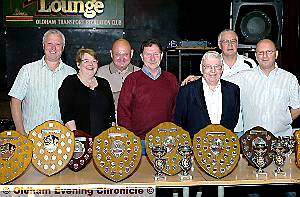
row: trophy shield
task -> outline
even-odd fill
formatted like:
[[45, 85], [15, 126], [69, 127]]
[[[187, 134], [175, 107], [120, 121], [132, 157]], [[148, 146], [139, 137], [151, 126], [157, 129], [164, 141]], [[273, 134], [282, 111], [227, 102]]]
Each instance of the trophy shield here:
[[272, 141], [276, 140], [276, 137], [269, 131], [268, 131], [261, 127], [255, 127], [245, 132], [240, 138], [240, 142], [243, 155], [251, 166], [257, 168], [257, 172], [256, 170], [257, 175], [262, 174], [262, 175], [266, 175], [266, 173], [262, 170], [266, 167], [272, 163], [273, 158], [271, 148]]
[[111, 127], [94, 138], [93, 147], [93, 159], [95, 166], [99, 173], [108, 179], [115, 182], [119, 182], [129, 177], [135, 172], [138, 167], [141, 160], [142, 154], [142, 149], [141, 142], [140, 138], [136, 136], [133, 132], [131, 132], [125, 128], [120, 126]]
[[75, 144], [74, 151], [73, 155], [69, 163], [68, 162], [68, 167], [73, 171], [77, 172], [81, 170], [86, 167], [87, 164], [91, 161], [92, 157], [93, 140], [92, 136], [91, 136], [85, 132], [80, 130], [75, 130], [77, 131], [74, 131], [75, 140]]
[[22, 135], [18, 132], [13, 130], [7, 130], [9, 131], [4, 131], [0, 133], [0, 151], [1, 149], [0, 156], [0, 184], [5, 184], [17, 178], [23, 174], [29, 165], [31, 161], [32, 155], [32, 144], [30, 140], [26, 137]]
[[30, 132], [28, 138], [32, 141], [33, 145], [33, 149], [32, 162], [33, 166], [40, 172], [48, 176], [51, 176], [61, 171], [67, 166], [73, 155], [74, 151], [75, 142], [74, 133], [66, 127], [57, 121], [49, 120], [38, 126]]
[[177, 174], [182, 171], [180, 166], [180, 162], [184, 156], [178, 154], [177, 150], [180, 145], [187, 145], [192, 146], [191, 139], [189, 133], [180, 127], [175, 124], [171, 122], [165, 122], [161, 123], [146, 134], [145, 141], [146, 150], [147, 156], [149, 160], [155, 169], [155, 161], [157, 158], [152, 151], [153, 147], [158, 146], [162, 146], [166, 147], [166, 152], [163, 158], [165, 158], [165, 164], [163, 170], [162, 168], [162, 173], [166, 174], [171, 176]]
[[295, 146], [295, 163], [298, 168], [300, 168], [300, 130], [298, 130], [294, 132]]
[[238, 138], [236, 134], [221, 125], [215, 124], [211, 124], [204, 128], [194, 135], [193, 142], [194, 157], [195, 157], [198, 165], [201, 169], [209, 175], [215, 178], [221, 178], [226, 176], [234, 170], [238, 163], [240, 156], [240, 146]]

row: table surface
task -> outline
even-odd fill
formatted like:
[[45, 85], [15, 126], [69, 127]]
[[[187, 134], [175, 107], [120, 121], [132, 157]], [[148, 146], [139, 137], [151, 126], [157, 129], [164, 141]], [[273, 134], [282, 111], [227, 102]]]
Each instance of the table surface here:
[[272, 172], [275, 168], [274, 164], [272, 164], [263, 170], [268, 173], [267, 176], [259, 176], [257, 179], [255, 172], [256, 169], [251, 166], [248, 166], [246, 159], [241, 157], [237, 166], [232, 173], [227, 176], [220, 179], [213, 178], [202, 171], [200, 169], [197, 165], [194, 165], [194, 170], [189, 173], [193, 176], [193, 180], [189, 181], [180, 181], [179, 176], [177, 175], [167, 177], [166, 181], [154, 181], [153, 176], [155, 172], [146, 157], [142, 158], [140, 165], [136, 172], [128, 178], [120, 182], [116, 183], [105, 178], [97, 171], [92, 161], [82, 170], [78, 172], [74, 172], [67, 168], [57, 174], [49, 177], [41, 173], [34, 168], [34, 166], [30, 165], [24, 174], [12, 182], [13, 185], [54, 185], [83, 184], [111, 184], [134, 185], [154, 185], [158, 187], [181, 187], [201, 185], [249, 185], [272, 184], [291, 184], [300, 183], [300, 169], [295, 165], [294, 161], [295, 159], [293, 154], [286, 161], [285, 165], [283, 168], [286, 173], [286, 176], [274, 176]]

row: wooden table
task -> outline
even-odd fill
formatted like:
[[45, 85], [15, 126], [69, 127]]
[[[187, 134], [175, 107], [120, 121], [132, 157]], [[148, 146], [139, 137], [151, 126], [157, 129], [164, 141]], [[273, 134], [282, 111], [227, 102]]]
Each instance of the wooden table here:
[[257, 177], [256, 176], [254, 167], [248, 166], [246, 159], [241, 157], [235, 170], [229, 175], [221, 179], [214, 178], [201, 171], [198, 166], [194, 165], [194, 170], [190, 172], [193, 177], [193, 181], [180, 181], [179, 176], [178, 175], [172, 176], [167, 176], [167, 181], [154, 181], [153, 176], [155, 172], [145, 156], [142, 158], [141, 163], [137, 171], [130, 177], [118, 183], [115, 183], [105, 178], [98, 173], [92, 162], [84, 169], [78, 172], [74, 172], [67, 168], [55, 175], [48, 177], [37, 171], [32, 165], [28, 167], [27, 171], [19, 178], [12, 182], [13, 185], [60, 185], [77, 184], [77, 185], [92, 184], [127, 185], [146, 185], [160, 187], [184, 187], [184, 196], [188, 196], [189, 192], [189, 186], [193, 186], [214, 185], [219, 186], [219, 196], [224, 196], [224, 186], [249, 185], [276, 184], [296, 184], [300, 183], [300, 169], [294, 164], [294, 155], [291, 155], [283, 168], [287, 175], [278, 177], [274, 176], [272, 172], [276, 167], [272, 164], [265, 169], [268, 174], [267, 176]]

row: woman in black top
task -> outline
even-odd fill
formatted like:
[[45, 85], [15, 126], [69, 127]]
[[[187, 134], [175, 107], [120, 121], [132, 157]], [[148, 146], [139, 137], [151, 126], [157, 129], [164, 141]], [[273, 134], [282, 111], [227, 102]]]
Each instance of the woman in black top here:
[[110, 127], [115, 120], [115, 110], [112, 92], [109, 83], [106, 79], [94, 76], [98, 68], [98, 62], [95, 50], [82, 48], [78, 50], [76, 57], [76, 62], [79, 69], [78, 74], [66, 76], [58, 92], [61, 116], [64, 123], [70, 130], [82, 130], [94, 136], [96, 136]]

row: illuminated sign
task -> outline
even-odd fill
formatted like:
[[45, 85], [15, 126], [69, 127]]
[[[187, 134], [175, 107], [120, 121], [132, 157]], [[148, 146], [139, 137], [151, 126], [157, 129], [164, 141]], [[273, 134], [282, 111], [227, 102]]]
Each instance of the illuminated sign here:
[[78, 28], [124, 28], [124, 0], [4, 0], [4, 13], [6, 26], [11, 27], [55, 27]]

